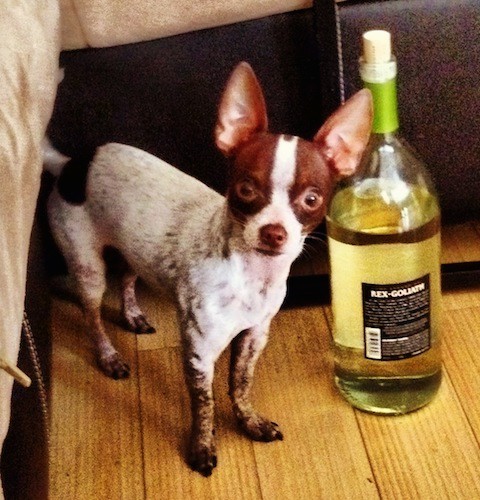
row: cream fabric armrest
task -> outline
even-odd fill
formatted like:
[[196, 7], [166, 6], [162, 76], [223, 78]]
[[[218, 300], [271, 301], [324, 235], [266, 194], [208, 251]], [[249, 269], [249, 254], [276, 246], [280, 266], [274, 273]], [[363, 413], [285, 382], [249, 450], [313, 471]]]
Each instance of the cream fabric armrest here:
[[[16, 365], [24, 306], [27, 258], [31, 231], [42, 169], [41, 143], [52, 109], [56, 90], [59, 51], [58, 8], [57, 0], [1, 0], [0, 6], [0, 234], [0, 356], [12, 365]], [[5, 370], [0, 370], [0, 450], [9, 427], [11, 393], [13, 378]], [[0, 498], [4, 497], [0, 487]]]
[[67, 50], [89, 47], [104, 47], [149, 40], [201, 29], [209, 28], [310, 7], [313, 0], [205, 0], [193, 2], [188, 0], [60, 0], [62, 16], [62, 47]]

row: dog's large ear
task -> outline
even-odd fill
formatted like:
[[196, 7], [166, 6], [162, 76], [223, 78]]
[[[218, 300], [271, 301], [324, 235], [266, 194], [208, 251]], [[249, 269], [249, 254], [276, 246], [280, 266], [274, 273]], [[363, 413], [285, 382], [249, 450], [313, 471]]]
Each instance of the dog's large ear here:
[[327, 119], [314, 138], [314, 142], [319, 145], [337, 175], [342, 177], [354, 174], [370, 136], [373, 117], [373, 106], [371, 92], [367, 89], [363, 89], [357, 93]]
[[252, 69], [248, 63], [242, 61], [233, 71], [229, 79], [220, 102], [217, 123], [215, 130], [215, 138], [217, 146], [226, 156], [232, 155], [238, 147], [249, 139], [255, 133], [267, 130], [268, 122], [264, 97], [259, 83]]

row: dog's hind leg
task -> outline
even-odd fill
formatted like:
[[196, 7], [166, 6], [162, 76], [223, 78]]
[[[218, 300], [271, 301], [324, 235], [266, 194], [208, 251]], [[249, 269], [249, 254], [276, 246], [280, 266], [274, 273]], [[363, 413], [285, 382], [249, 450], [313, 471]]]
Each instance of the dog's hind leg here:
[[91, 228], [91, 224], [82, 207], [64, 203], [53, 193], [49, 206], [49, 216], [51, 229], [67, 263], [69, 272], [75, 282], [76, 290], [90, 334], [95, 344], [97, 361], [101, 369], [109, 376], [115, 379], [126, 378], [129, 374], [129, 367], [121, 358], [109, 339], [102, 321], [101, 314], [102, 301], [106, 286], [105, 267], [103, 256], [103, 245]]
[[96, 349], [97, 361], [100, 367], [105, 374], [115, 379], [128, 378], [130, 370], [128, 365], [121, 359], [119, 354], [112, 344], [106, 332], [101, 316], [102, 301], [106, 286], [105, 271], [105, 264], [100, 253], [94, 253], [90, 252], [82, 255], [81, 259], [77, 259], [69, 262], [69, 268], [75, 279], [87, 326], [94, 342]]
[[149, 324], [145, 316], [139, 307], [136, 299], [135, 288], [137, 277], [138, 276], [129, 269], [124, 275], [122, 279], [122, 310], [123, 316], [127, 325], [128, 329], [138, 334], [151, 333], [155, 333], [155, 328]]

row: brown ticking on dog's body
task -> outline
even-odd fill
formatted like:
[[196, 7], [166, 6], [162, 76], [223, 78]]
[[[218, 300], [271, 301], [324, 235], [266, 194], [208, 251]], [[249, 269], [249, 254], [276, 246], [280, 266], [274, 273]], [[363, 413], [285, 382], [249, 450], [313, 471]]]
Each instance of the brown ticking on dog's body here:
[[[343, 175], [352, 173], [368, 140], [372, 113], [369, 91], [361, 91], [330, 117], [311, 143], [294, 136], [268, 133], [266, 107], [260, 86], [249, 64], [241, 63], [233, 71], [221, 99], [215, 135], [216, 145], [231, 161], [230, 183], [225, 197], [152, 155], [126, 145], [108, 144], [98, 149], [89, 168], [84, 203], [70, 203], [55, 189], [50, 196], [48, 206], [50, 225], [75, 280], [88, 327], [96, 347], [98, 364], [106, 374], [115, 378], [127, 377], [130, 370], [107, 336], [100, 313], [105, 284], [105, 265], [102, 257], [103, 249], [108, 246], [116, 248], [128, 264], [128, 270], [122, 282], [122, 309], [128, 327], [135, 332], [150, 331], [151, 327], [137, 304], [134, 287], [137, 275], [153, 287], [166, 286], [175, 296], [182, 342], [184, 370], [191, 400], [192, 424], [188, 461], [191, 467], [208, 476], [217, 463], [214, 433], [214, 404], [212, 387], [215, 363], [226, 347], [232, 344], [229, 390], [235, 416], [244, 432], [254, 440], [272, 441], [284, 438], [278, 425], [254, 411], [250, 397], [255, 365], [267, 342], [271, 320], [279, 310], [286, 293], [286, 282], [292, 262], [301, 252], [307, 234], [321, 222], [335, 181]], [[61, 162], [57, 153], [47, 150], [47, 161], [57, 168]]]

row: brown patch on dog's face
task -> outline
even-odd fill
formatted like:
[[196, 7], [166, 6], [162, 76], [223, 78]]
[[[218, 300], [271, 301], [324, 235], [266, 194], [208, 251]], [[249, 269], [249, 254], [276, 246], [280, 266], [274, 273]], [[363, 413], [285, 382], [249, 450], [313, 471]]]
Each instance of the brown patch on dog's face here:
[[[243, 146], [235, 158], [231, 174], [231, 183], [227, 194], [230, 210], [237, 220], [243, 223], [249, 217], [259, 212], [270, 203], [273, 188], [271, 176], [274, 164], [275, 153], [278, 142], [278, 136], [267, 133], [259, 135], [253, 140]], [[290, 202], [296, 217], [303, 227], [303, 232], [307, 233], [313, 230], [325, 217], [328, 201], [331, 195], [333, 183], [333, 176], [327, 160], [321, 152], [320, 148], [311, 142], [302, 139], [298, 139], [295, 162], [295, 180], [289, 192]]]
[[312, 231], [322, 220], [326, 214], [327, 206], [332, 191], [333, 181], [331, 171], [326, 160], [317, 146], [305, 140], [298, 139], [295, 182], [290, 191], [290, 199], [295, 215], [304, 228], [305, 233]]
[[247, 217], [257, 213], [270, 203], [272, 194], [271, 175], [277, 141], [277, 137], [271, 134], [266, 133], [260, 135], [242, 147], [235, 158], [231, 174], [231, 180], [227, 194], [228, 201], [230, 210], [237, 220], [244, 222]]

